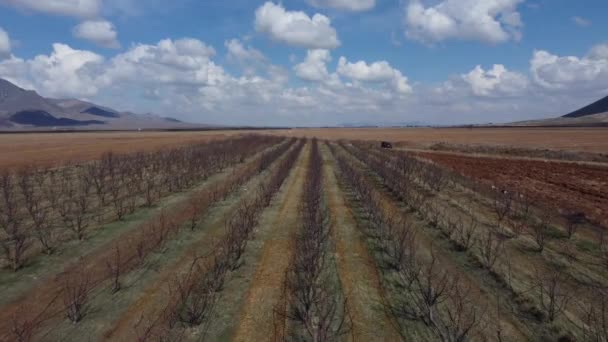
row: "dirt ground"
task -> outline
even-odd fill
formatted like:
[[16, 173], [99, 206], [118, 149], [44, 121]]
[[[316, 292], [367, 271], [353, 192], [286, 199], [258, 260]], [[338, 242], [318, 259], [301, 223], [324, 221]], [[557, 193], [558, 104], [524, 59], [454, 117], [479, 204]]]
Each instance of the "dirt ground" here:
[[607, 224], [608, 210], [608, 167], [555, 162], [547, 162], [527, 160], [512, 161], [507, 159], [474, 157], [436, 153], [421, 152], [417, 154], [465, 175], [505, 189], [511, 189], [528, 194], [534, 201], [538, 201], [545, 207], [560, 210], [568, 209], [582, 212], [597, 224]]
[[[349, 154], [347, 148], [338, 148], [338, 154], [331, 153], [325, 144], [321, 144], [324, 178], [324, 194], [331, 225], [337, 276], [346, 299], [352, 322], [352, 333], [344, 340], [401, 340], [400, 332], [414, 340], [428, 340], [428, 329], [417, 322], [398, 326], [382, 305], [386, 298], [396, 298], [404, 289], [391, 282], [395, 276], [381, 266], [382, 252], [370, 232], [373, 227], [361, 211], [362, 206], [353, 195], [352, 189], [344, 185], [335, 158], [339, 154], [346, 155], [365, 175], [376, 189], [381, 207], [404, 218], [418, 235], [417, 246], [424, 261], [436, 257], [441, 269], [456, 273], [474, 296], [473, 302], [480, 308], [489, 308], [483, 315], [488, 324], [477, 328], [479, 334], [493, 336], [494, 323], [514, 340], [532, 340], [564, 322], [566, 318], [553, 325], [524, 316], [524, 303], [529, 297], [513, 295], [528, 292], [535, 271], [561, 260], [561, 250], [570, 246], [569, 240], [551, 239], [542, 254], [529, 248], [531, 236], [505, 241], [504, 253], [506, 261], [492, 273], [480, 267], [475, 255], [480, 253], [475, 247], [467, 252], [456, 249], [444, 231], [419, 217], [392, 194], [366, 165]], [[278, 131], [151, 132], [43, 134], [0, 134], [0, 169], [34, 164], [49, 165], [67, 160], [89, 160], [109, 150], [117, 152], [146, 151], [223, 138], [236, 134], [259, 133], [332, 139], [389, 140], [400, 146], [422, 146], [441, 141], [454, 143], [508, 145], [535, 148], [549, 148], [608, 153], [608, 129], [421, 129], [301, 129]], [[275, 310], [285, 299], [283, 284], [293, 251], [294, 237], [299, 227], [299, 213], [309, 162], [309, 142], [272, 204], [265, 212], [243, 257], [244, 264], [232, 272], [226, 283], [210, 329], [209, 340], [232, 341], [268, 341], [276, 330], [288, 326], [284, 319], [276, 319]], [[137, 332], [133, 327], [144, 317], [157, 317], [167, 299], [169, 286], [176, 276], [186, 271], [195, 255], [209, 255], [225, 232], [225, 222], [235, 211], [239, 203], [255, 195], [254, 190], [266, 175], [262, 173], [255, 176], [232, 195], [211, 208], [194, 231], [181, 234], [139, 270], [126, 273], [123, 282], [131, 284], [115, 295], [100, 285], [92, 298], [91, 314], [76, 326], [58, 314], [43, 325], [46, 340], [126, 340], [133, 340]], [[416, 150], [415, 154], [480, 182], [527, 194], [538, 205], [554, 211], [569, 209], [583, 212], [596, 223], [608, 225], [608, 165], [505, 158]], [[5, 289], [5, 298], [0, 295], [1, 332], [9, 329], [11, 313], [18, 312], [11, 299], [25, 297], [33, 303], [53, 294], [61, 284], [55, 276], [78, 260], [76, 255], [84, 255], [83, 264], [105, 266], [111, 252], [110, 242], [135, 234], [135, 223], [128, 221], [107, 230], [104, 235], [88, 242], [88, 247], [53, 256], [49, 262], [58, 263], [38, 274], [44, 263], [21, 274], [20, 283], [8, 284], [9, 278], [0, 280], [0, 289]], [[433, 201], [445, 208], [443, 212], [449, 218], [465, 217], [466, 210], [472, 210], [481, 229], [490, 229], [491, 205], [476, 192], [461, 192], [461, 187], [435, 195]], [[580, 259], [567, 261], [568, 269], [574, 275], [590, 275], [604, 282], [607, 274], [596, 270], [603, 265], [587, 265], [586, 253], [576, 250]], [[190, 191], [179, 194], [160, 204], [156, 211], [187, 199], [195, 191], [202, 191], [229, 176], [229, 171], [225, 171]], [[204, 338], [205, 328], [192, 328], [185, 331], [190, 340]], [[136, 218], [142, 220], [153, 213], [146, 211]], [[568, 283], [563, 287], [572, 292], [576, 289]], [[575, 309], [566, 314], [578, 319]], [[393, 153], [378, 149], [369, 153]], [[509, 284], [499, 282], [508, 275]], [[574, 242], [585, 242], [578, 235]]]
[[69, 160], [78, 161], [93, 159], [108, 151], [123, 153], [143, 150], [148, 151], [191, 143], [207, 141], [237, 134], [262, 133], [285, 136], [312, 137], [334, 140], [342, 139], [357, 140], [388, 140], [404, 146], [424, 147], [434, 143], [443, 142], [462, 144], [504, 145], [531, 148], [542, 148], [603, 153], [608, 153], [608, 128], [514, 128], [510, 129], [498, 128], [471, 129], [459, 128], [344, 128], [342, 129], [303, 129], [264, 131], [229, 131], [173, 132], [98, 132], [58, 133], [30, 133], [0, 134], [0, 168], [13, 168], [32, 165], [45, 165], [52, 166]]
[[317, 137], [321, 139], [337, 140], [341, 139], [354, 140], [385, 140], [406, 145], [423, 147], [434, 143], [443, 142], [459, 144], [503, 145], [520, 147], [593, 152], [598, 153], [608, 153], [608, 128], [481, 128], [475, 129], [459, 128], [342, 128], [340, 129], [299, 129], [274, 131], [273, 134], [302, 137]]

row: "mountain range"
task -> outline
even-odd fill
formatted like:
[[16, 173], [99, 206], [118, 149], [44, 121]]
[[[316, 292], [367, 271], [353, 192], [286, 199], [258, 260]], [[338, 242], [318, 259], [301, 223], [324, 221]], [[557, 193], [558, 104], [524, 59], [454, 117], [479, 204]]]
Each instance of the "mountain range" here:
[[173, 118], [147, 114], [137, 114], [129, 112], [122, 112], [86, 101], [75, 99], [55, 99], [42, 97], [36, 91], [23, 89], [4, 79], [0, 79], [0, 130], [11, 130], [72, 129], [103, 130], [118, 129], [122, 130], [137, 129], [160, 129], [183, 128], [194, 128], [204, 126], [185, 123]]

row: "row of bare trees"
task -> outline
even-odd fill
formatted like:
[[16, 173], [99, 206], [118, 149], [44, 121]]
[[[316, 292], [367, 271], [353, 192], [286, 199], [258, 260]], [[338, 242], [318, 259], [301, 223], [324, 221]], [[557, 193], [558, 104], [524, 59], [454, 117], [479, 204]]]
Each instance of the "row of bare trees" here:
[[109, 221], [122, 219], [141, 205], [152, 206], [162, 197], [168, 194], [186, 189], [228, 166], [241, 162], [248, 156], [280, 142], [280, 138], [253, 136], [244, 136], [234, 138], [184, 146], [168, 150], [148, 153], [143, 152], [121, 155], [107, 153], [101, 159], [83, 164], [68, 163], [59, 168], [49, 169], [24, 168], [12, 173], [8, 171], [0, 172], [0, 244], [4, 253], [4, 264], [15, 270], [19, 269], [32, 257], [41, 252], [51, 255], [63, 241], [74, 239], [82, 240], [86, 238], [91, 227]]
[[[438, 193], [447, 187], [452, 187], [457, 184], [482, 195], [489, 200], [491, 209], [494, 214], [494, 220], [493, 224], [497, 233], [507, 238], [516, 238], [524, 234], [528, 235], [537, 245], [537, 250], [542, 253], [548, 239], [551, 235], [552, 221], [560, 222], [568, 239], [572, 238], [583, 224], [588, 222], [585, 214], [574, 210], [565, 210], [561, 215], [552, 213], [542, 208], [537, 208], [538, 214], [536, 219], [531, 206], [531, 200], [530, 195], [480, 183], [456, 173], [445, 169], [432, 163], [420, 160], [408, 152], [400, 151], [388, 154], [370, 148], [366, 143], [354, 143], [353, 145], [343, 144], [341, 145], [375, 170], [385, 167], [392, 170], [390, 177], [400, 174], [396, 189], [397, 193], [403, 193], [403, 187], [418, 185], [418, 191], [427, 192], [426, 196]], [[409, 204], [420, 207], [426, 195], [422, 194]], [[383, 175], [382, 179], [388, 179]]]
[[441, 265], [432, 247], [430, 251], [418, 250], [417, 232], [411, 224], [409, 218], [387, 205], [374, 185], [365, 174], [346, 157], [332, 147], [333, 152], [338, 162], [341, 178], [354, 192], [369, 222], [370, 234], [376, 238], [385, 257], [388, 269], [395, 273], [399, 288], [403, 290], [391, 297], [393, 301], [386, 304], [389, 311], [398, 321], [409, 320], [419, 321], [425, 324], [433, 335], [441, 341], [464, 341], [470, 338], [482, 321], [482, 316], [485, 309], [478, 307], [473, 300], [476, 295], [458, 275], [451, 272]]
[[[527, 231], [536, 243], [538, 252], [542, 252], [551, 230], [550, 218], [546, 215], [534, 220], [529, 199], [525, 196], [494, 188], [488, 193], [493, 195], [491, 208], [495, 216], [494, 223], [481, 229], [482, 224], [478, 220], [474, 212], [465, 210], [460, 216], [446, 215], [449, 210], [434, 199], [438, 192], [428, 190], [434, 187], [423, 187], [418, 180], [427, 176], [416, 167], [406, 166], [409, 162], [400, 155], [393, 158], [376, 153], [368, 154], [354, 147], [343, 145], [346, 149], [378, 175], [386, 186], [422, 216], [426, 221], [440, 229], [443, 235], [453, 243], [458, 251], [466, 252], [478, 261], [480, 265], [494, 275], [494, 279], [501, 280], [514, 291], [511, 282], [512, 276], [505, 244], [512, 236], [504, 229], [508, 222], [512, 231]], [[580, 284], [561, 266], [550, 265], [537, 269], [532, 278], [524, 282], [526, 288], [516, 292], [532, 296], [541, 319], [552, 322], [565, 313], [573, 298], [572, 293], [581, 289]], [[580, 214], [573, 213], [568, 219], [569, 231], [574, 232], [584, 219]], [[422, 182], [427, 185], [435, 181], [447, 184], [455, 181], [450, 173], [446, 172], [444, 176], [450, 179], [445, 181], [438, 181], [435, 175], [428, 176], [431, 181]], [[417, 170], [417, 177], [408, 177], [403, 170]], [[497, 264], [507, 265], [507, 274], [497, 268]], [[400, 247], [394, 249], [408, 250]], [[409, 235], [402, 232], [401, 236]]]
[[275, 310], [275, 320], [287, 320], [294, 323], [290, 333], [278, 330], [274, 340], [301, 340], [317, 342], [328, 341], [336, 341], [350, 329], [349, 316], [347, 310], [347, 303], [336, 282], [332, 280], [330, 271], [332, 267], [327, 254], [331, 227], [327, 223], [327, 211], [323, 203], [322, 170], [323, 162], [319, 149], [318, 141], [313, 139], [310, 154], [310, 162], [307, 177], [305, 181], [302, 204], [300, 208], [301, 226], [296, 237], [295, 248], [290, 267], [286, 270], [285, 285], [286, 305], [279, 305]]
[[[140, 320], [135, 327], [136, 332], [140, 341], [158, 340], [178, 340], [183, 333], [185, 328], [197, 326], [204, 333], [211, 322], [211, 315], [220, 295], [228, 273], [237, 269], [240, 265], [242, 256], [257, 224], [263, 209], [269, 205], [273, 197], [278, 191], [295, 163], [306, 141], [301, 141], [290, 150], [285, 158], [281, 159], [260, 184], [253, 197], [242, 199], [234, 215], [225, 222], [226, 230], [219, 240], [214, 243], [216, 247], [210, 255], [195, 258], [187, 272], [176, 278], [169, 288], [169, 301], [164, 310], [152, 320]], [[269, 167], [271, 163], [267, 163], [268, 158], [263, 158], [265, 167]]]
[[[143, 265], [148, 255], [154, 252], [164, 252], [167, 242], [179, 234], [182, 228], [196, 229], [196, 224], [192, 225], [193, 217], [201, 218], [212, 204], [225, 198], [261, 170], [261, 163], [268, 167], [294, 145], [295, 138], [257, 156], [250, 162], [236, 168], [223, 179], [214, 185], [212, 191], [203, 189], [191, 195], [188, 199], [162, 211], [123, 236], [110, 247], [98, 254], [94, 253], [90, 258], [85, 257], [62, 273], [56, 280], [56, 295], [47, 303], [24, 303], [22, 307], [27, 308], [27, 313], [19, 312], [13, 317], [10, 337], [23, 341], [29, 341], [16, 335], [31, 336], [36, 328], [47, 319], [63, 312], [69, 320], [76, 323], [82, 320], [89, 310], [90, 293], [106, 281], [112, 293], [117, 293], [123, 288], [122, 277], [132, 270]], [[245, 226], [251, 227], [251, 205], [239, 208], [235, 217], [226, 223], [228, 228], [235, 231], [234, 236]], [[234, 243], [231, 250], [235, 252]]]
[[[514, 194], [504, 190], [492, 189], [489, 193], [491, 200], [491, 209], [494, 214], [494, 220], [486, 230], [477, 229], [482, 225], [471, 209], [463, 210], [459, 217], [454, 214], [450, 216], [446, 215], [447, 207], [436, 199], [439, 192], [435, 189], [443, 188], [448, 184], [456, 182], [455, 175], [446, 171], [429, 171], [439, 167], [432, 164], [424, 165], [425, 163], [403, 154], [392, 156], [368, 152], [360, 147], [349, 145], [341, 145], [377, 174], [384, 184], [388, 188], [432, 225], [442, 230], [445, 236], [451, 240], [459, 251], [470, 251], [487, 270], [494, 271], [494, 265], [503, 257], [504, 243], [511, 238], [518, 237], [525, 232], [536, 244], [538, 253], [543, 251], [551, 234], [550, 216], [544, 215], [537, 219], [533, 218], [529, 197], [519, 194]], [[571, 220], [572, 232], [580, 224], [581, 216], [575, 216]]]

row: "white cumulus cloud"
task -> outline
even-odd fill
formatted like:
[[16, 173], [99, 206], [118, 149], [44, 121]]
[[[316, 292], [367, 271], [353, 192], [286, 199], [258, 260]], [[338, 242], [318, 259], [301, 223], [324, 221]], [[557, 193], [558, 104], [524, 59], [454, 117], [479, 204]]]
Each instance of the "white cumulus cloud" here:
[[108, 48], [119, 48], [120, 45], [117, 39], [117, 33], [114, 26], [111, 22], [104, 20], [87, 20], [76, 26], [73, 31], [74, 36], [83, 39], [88, 40], [100, 46]]
[[266, 34], [272, 39], [292, 46], [301, 47], [309, 49], [332, 49], [338, 47], [340, 44], [336, 31], [331, 25], [331, 20], [327, 17], [318, 13], [310, 17], [305, 13], [300, 11], [287, 11], [282, 5], [271, 2], [267, 2], [255, 11], [255, 27], [256, 31]]
[[409, 38], [427, 43], [434, 43], [450, 39], [475, 40], [491, 43], [500, 43], [513, 39], [518, 41], [521, 37], [521, 29], [523, 25], [517, 6], [525, 0], [444, 0], [435, 5], [426, 7], [422, 0], [410, 0], [406, 10], [405, 20], [406, 28], [406, 34]]
[[477, 66], [470, 72], [461, 76], [464, 81], [469, 85], [474, 95], [479, 96], [512, 96], [521, 94], [526, 91], [528, 84], [528, 80], [525, 75], [515, 72], [508, 71], [503, 64], [495, 64], [491, 69], [485, 70], [481, 66]]
[[530, 70], [534, 80], [541, 86], [546, 89], [579, 91], [584, 90], [596, 90], [600, 91], [608, 89], [608, 46], [604, 45], [598, 45], [593, 47], [588, 55], [583, 57], [571, 56], [557, 56], [547, 51], [541, 50], [535, 51], [530, 62]]
[[10, 5], [21, 9], [35, 11], [50, 14], [86, 18], [94, 17], [98, 15], [101, 9], [102, 4], [102, 0], [0, 0], [0, 3]]
[[254, 75], [259, 71], [266, 68], [269, 63], [264, 54], [260, 51], [250, 46], [246, 46], [240, 39], [232, 39], [224, 42], [224, 45], [227, 51], [227, 60], [231, 63], [238, 65], [242, 70], [245, 75]]
[[604, 43], [606, 44], [599, 44], [593, 47], [592, 48], [589, 54], [589, 58], [593, 60], [608, 60], [608, 43]]
[[398, 70], [391, 67], [389, 63], [385, 61], [379, 61], [368, 64], [364, 61], [358, 61], [354, 63], [348, 62], [345, 57], [341, 57], [339, 60], [337, 71], [339, 75], [349, 78], [356, 81], [365, 82], [385, 82], [391, 85], [396, 90], [401, 93], [409, 93], [413, 90], [408, 83], [408, 79]]
[[324, 8], [332, 8], [350, 11], [365, 11], [374, 8], [376, 1], [374, 0], [308, 0], [308, 3], [315, 7]]
[[102, 84], [110, 84], [118, 82], [144, 82], [150, 85], [158, 84], [195, 85], [202, 85], [217, 82], [217, 78], [222, 78], [224, 73], [223, 69], [214, 64], [210, 59], [215, 55], [215, 50], [199, 40], [190, 38], [177, 39], [179, 40], [164, 39], [154, 45], [144, 44], [135, 45], [131, 49], [112, 58], [104, 73], [99, 77]]
[[25, 60], [12, 56], [8, 59], [0, 62], [0, 77], [5, 77], [21, 86], [34, 88], [47, 96], [56, 97], [84, 97], [95, 95], [99, 89], [95, 83], [93, 70], [104, 62], [104, 58], [90, 51], [76, 50], [65, 44], [55, 43], [53, 47], [53, 52], [49, 55], [39, 55], [29, 60]]
[[320, 50], [309, 50], [304, 61], [294, 66], [294, 70], [297, 76], [304, 80], [317, 82], [327, 80], [330, 76], [327, 69], [327, 63], [331, 61], [331, 56], [328, 50], [318, 49]]
[[237, 39], [232, 39], [225, 42], [225, 46], [228, 52], [228, 58], [233, 60], [242, 62], [251, 61], [260, 61], [265, 59], [264, 55], [258, 50], [251, 47], [245, 47], [241, 41]]

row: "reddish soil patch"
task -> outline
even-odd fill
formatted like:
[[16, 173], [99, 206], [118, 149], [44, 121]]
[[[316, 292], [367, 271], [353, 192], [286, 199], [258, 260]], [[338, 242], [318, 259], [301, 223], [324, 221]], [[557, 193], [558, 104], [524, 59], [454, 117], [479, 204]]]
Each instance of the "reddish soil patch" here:
[[604, 225], [608, 224], [608, 167], [578, 164], [573, 163], [547, 162], [531, 160], [519, 160], [435, 153], [421, 152], [416, 155], [426, 158], [474, 179], [506, 189], [510, 189], [527, 194], [537, 203], [544, 207], [559, 210], [574, 210], [583, 212], [591, 220], [595, 223]]

